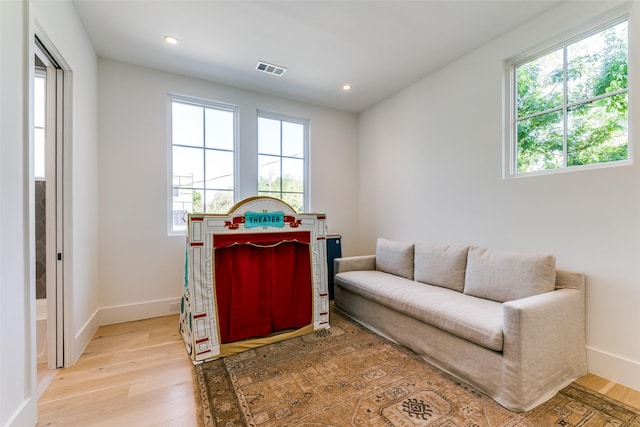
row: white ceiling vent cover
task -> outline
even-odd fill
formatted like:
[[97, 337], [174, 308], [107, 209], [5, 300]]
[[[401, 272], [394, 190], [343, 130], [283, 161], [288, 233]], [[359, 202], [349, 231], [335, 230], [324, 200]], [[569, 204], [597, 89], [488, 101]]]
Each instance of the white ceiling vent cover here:
[[256, 70], [257, 70], [270, 74], [275, 75], [280, 77], [281, 76], [285, 73], [287, 69], [284, 67], [278, 66], [273, 64], [267, 63], [263, 61], [259, 61], [256, 66]]

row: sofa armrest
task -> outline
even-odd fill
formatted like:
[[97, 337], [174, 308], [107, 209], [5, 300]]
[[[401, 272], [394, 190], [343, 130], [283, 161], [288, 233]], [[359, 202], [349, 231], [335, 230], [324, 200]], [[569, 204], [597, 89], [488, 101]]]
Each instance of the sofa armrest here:
[[375, 263], [376, 255], [366, 255], [364, 256], [358, 256], [339, 258], [334, 259], [334, 274], [350, 271], [356, 271], [375, 270]]
[[579, 290], [584, 292], [586, 288], [586, 278], [584, 274], [563, 270], [556, 270], [556, 289], [564, 289], [566, 288]]
[[554, 291], [503, 303], [504, 337], [504, 359], [505, 393], [517, 396], [520, 402], [534, 402], [551, 389], [558, 389], [565, 386], [571, 381], [587, 372], [586, 351], [585, 291], [576, 289], [559, 289]]

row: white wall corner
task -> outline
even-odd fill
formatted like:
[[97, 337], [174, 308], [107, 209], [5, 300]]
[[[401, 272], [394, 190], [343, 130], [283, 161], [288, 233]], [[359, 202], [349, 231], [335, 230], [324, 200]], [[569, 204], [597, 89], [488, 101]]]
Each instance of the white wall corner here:
[[590, 373], [597, 375], [631, 388], [640, 391], [640, 363], [636, 361], [631, 360], [591, 347], [587, 347], [587, 359], [588, 369]]
[[121, 305], [117, 306], [103, 307], [99, 309], [99, 320], [100, 325], [106, 325], [158, 317], [180, 313], [180, 298], [170, 298], [168, 299], [158, 300], [132, 304]]
[[95, 334], [99, 326], [99, 310], [96, 310], [89, 319], [76, 334], [73, 345], [72, 362], [70, 363], [65, 362], [65, 366], [70, 366], [76, 363]]

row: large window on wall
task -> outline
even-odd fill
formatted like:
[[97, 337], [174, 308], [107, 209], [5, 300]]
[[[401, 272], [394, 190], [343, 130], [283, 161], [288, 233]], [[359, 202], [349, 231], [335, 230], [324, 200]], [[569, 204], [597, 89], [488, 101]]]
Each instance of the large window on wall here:
[[297, 212], [307, 211], [308, 179], [308, 120], [262, 112], [258, 112], [258, 194], [278, 198], [289, 204]]
[[184, 230], [186, 226], [185, 222], [187, 213], [225, 213], [234, 205], [235, 175], [235, 160], [237, 107], [202, 100], [173, 96], [170, 98], [171, 178], [171, 208], [170, 231]]
[[619, 19], [594, 30], [511, 64], [510, 95], [511, 101], [507, 175], [511, 176], [536, 174], [625, 164], [629, 164], [627, 69], [628, 57], [628, 19]]

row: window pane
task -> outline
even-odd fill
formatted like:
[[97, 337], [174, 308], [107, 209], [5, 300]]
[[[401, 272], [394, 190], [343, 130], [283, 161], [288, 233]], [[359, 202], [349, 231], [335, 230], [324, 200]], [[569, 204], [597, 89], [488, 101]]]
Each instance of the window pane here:
[[172, 220], [173, 230], [185, 230], [186, 228], [186, 219], [187, 211], [185, 210], [177, 210], [174, 208], [172, 212]]
[[205, 207], [207, 213], [226, 213], [230, 210], [233, 205], [233, 191], [215, 191], [207, 190], [205, 194], [206, 198], [206, 202]]
[[[174, 189], [173, 193], [172, 208], [173, 224], [174, 230], [181, 229], [185, 229], [186, 219], [187, 213], [199, 212], [203, 212], [203, 192], [201, 191], [184, 188]], [[174, 180], [174, 186], [175, 184], [175, 178]]]
[[280, 120], [275, 120], [263, 118], [258, 118], [258, 152], [261, 154], [266, 154], [281, 155], [280, 142]]
[[34, 176], [37, 178], [44, 178], [46, 166], [45, 155], [45, 130], [46, 124], [45, 120], [46, 112], [46, 91], [45, 78], [41, 75], [34, 76]]
[[41, 76], [36, 76], [34, 79], [34, 127], [44, 128], [45, 126], [46, 99], [45, 84], [45, 78]]
[[304, 212], [303, 201], [303, 195], [294, 193], [284, 193], [282, 196], [282, 200], [288, 204], [297, 212]]
[[272, 156], [258, 155], [258, 162], [259, 163], [258, 170], [258, 191], [265, 191], [269, 192], [276, 191], [281, 191], [280, 175], [281, 165], [281, 161], [280, 157]]
[[517, 88], [517, 117], [523, 117], [535, 113], [544, 111], [561, 106], [563, 99], [563, 51], [560, 49], [528, 63], [518, 66], [516, 70]]
[[568, 69], [568, 102], [573, 103], [592, 98], [596, 96], [627, 88], [627, 23], [625, 22], [575, 43], [567, 47]]
[[185, 213], [227, 213], [234, 202], [236, 128], [235, 128], [237, 111], [225, 105], [218, 106], [213, 102], [192, 103], [188, 100], [171, 99], [172, 186], [171, 190], [173, 203], [172, 213], [173, 217], [173, 230], [183, 230]]
[[258, 194], [278, 198], [292, 205], [295, 210], [300, 211], [304, 210], [305, 172], [305, 156], [307, 129], [308, 124], [302, 124], [297, 122], [289, 121], [285, 118], [279, 119], [271, 119], [263, 117], [258, 117]]
[[225, 111], [208, 108], [205, 110], [206, 130], [206, 139], [205, 143], [206, 147], [228, 150], [233, 150], [234, 138], [234, 113], [230, 111]]
[[[517, 92], [514, 98], [516, 114], [517, 138], [513, 145], [517, 173], [603, 163], [628, 159], [628, 105], [627, 100], [628, 22], [621, 22], [597, 33], [589, 35], [579, 40], [565, 43], [563, 48], [524, 64], [516, 66], [514, 71], [517, 84]], [[563, 67], [566, 71], [563, 82]]]
[[303, 192], [304, 163], [302, 159], [296, 159], [282, 158], [283, 188], [281, 189], [285, 192]]
[[264, 191], [260, 191], [259, 190], [258, 195], [263, 196], [268, 196], [280, 199], [281, 193], [279, 192], [272, 192]]
[[173, 147], [172, 163], [173, 169], [173, 176], [174, 184], [177, 180], [183, 185], [189, 187], [202, 188], [204, 185], [203, 164], [204, 166], [203, 150], [194, 148], [182, 147]]
[[175, 102], [172, 102], [172, 144], [177, 145], [185, 145], [202, 147], [204, 139], [203, 111], [202, 107]]
[[517, 148], [517, 172], [521, 173], [541, 170], [558, 168], [563, 166], [563, 137], [562, 112], [555, 112], [535, 117], [518, 122], [517, 133], [518, 133]]
[[205, 172], [206, 176], [206, 183], [205, 187], [209, 189], [233, 189], [233, 185], [234, 179], [233, 175], [234, 165], [234, 159], [233, 152], [214, 150], [206, 150], [206, 168]]
[[567, 166], [573, 166], [600, 163], [627, 159], [628, 155], [627, 104], [627, 93], [598, 100], [569, 110], [568, 123]]
[[282, 156], [304, 158], [304, 126], [298, 123], [282, 122]]

